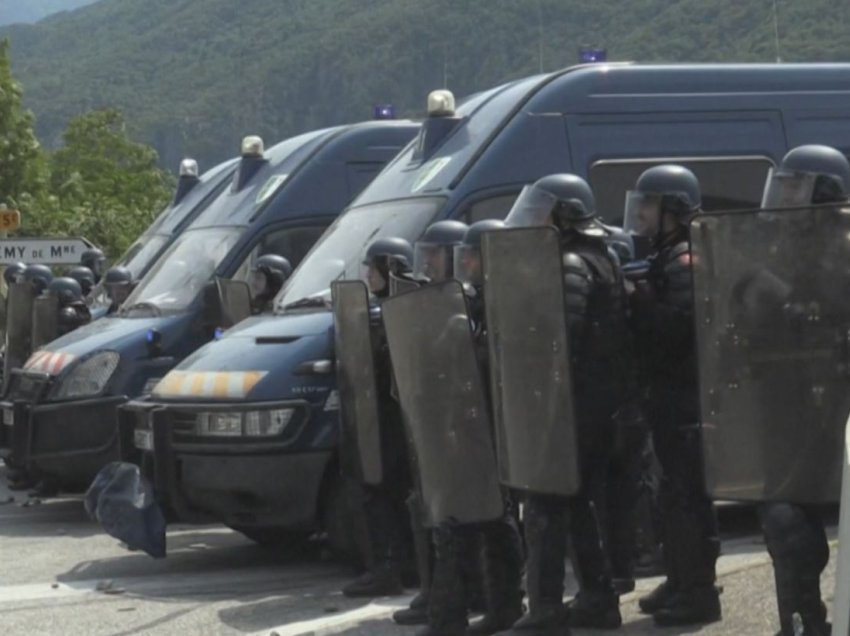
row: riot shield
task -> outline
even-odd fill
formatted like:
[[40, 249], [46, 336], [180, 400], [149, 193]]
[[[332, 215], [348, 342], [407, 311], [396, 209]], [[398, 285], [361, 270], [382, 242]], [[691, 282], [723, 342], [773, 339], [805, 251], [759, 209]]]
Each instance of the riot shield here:
[[704, 214], [694, 220], [691, 230], [696, 329], [705, 476], [708, 493], [713, 499], [823, 503], [837, 501], [840, 490], [843, 428], [850, 408], [850, 244], [850, 216], [831, 206], [802, 209]]
[[415, 290], [421, 285], [414, 280], [397, 275], [391, 272], [389, 276], [389, 290], [391, 296], [395, 296], [405, 292]]
[[6, 344], [4, 360], [4, 381], [7, 383], [13, 369], [22, 367], [32, 352], [31, 340], [32, 332], [32, 317], [34, 297], [34, 288], [28, 283], [15, 283], [10, 285], [7, 300], [7, 321]]
[[337, 379], [341, 403], [341, 449], [342, 467], [345, 472], [368, 484], [381, 484], [383, 477], [380, 419], [374, 357], [371, 337], [368, 290], [363, 281], [336, 281], [331, 285], [334, 319]]
[[37, 349], [56, 339], [59, 335], [59, 301], [57, 296], [47, 293], [39, 296], [33, 302], [32, 325], [32, 352]]
[[483, 234], [482, 251], [494, 415], [500, 475], [503, 483], [513, 488], [544, 494], [574, 495], [580, 487], [576, 422], [565, 311], [562, 264], [557, 232], [549, 226], [506, 230]]
[[479, 368], [477, 364], [463, 289], [457, 281], [446, 281], [390, 298], [383, 303], [383, 317], [404, 420], [413, 449], [421, 489], [429, 524], [434, 525], [446, 522], [470, 523], [495, 519], [503, 514], [503, 503], [498, 480], [494, 448]]

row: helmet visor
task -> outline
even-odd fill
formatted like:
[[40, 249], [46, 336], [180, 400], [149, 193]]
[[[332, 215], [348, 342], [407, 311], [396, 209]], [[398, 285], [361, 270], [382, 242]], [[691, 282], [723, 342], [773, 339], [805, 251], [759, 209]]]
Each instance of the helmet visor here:
[[248, 282], [250, 291], [251, 298], [257, 298], [266, 293], [269, 287], [268, 275], [263, 271], [259, 270], [255, 270], [250, 273]]
[[644, 193], [639, 191], [631, 190], [626, 193], [625, 210], [623, 228], [626, 232], [643, 237], [653, 237], [659, 232], [660, 226], [663, 195], [653, 193]]
[[553, 222], [552, 214], [558, 205], [558, 199], [549, 192], [534, 185], [529, 185], [524, 187], [504, 221], [507, 227], [525, 227], [547, 225]]
[[116, 305], [121, 305], [127, 298], [129, 296], [132, 289], [132, 284], [128, 282], [119, 282], [117, 283], [105, 283], [104, 286], [106, 289], [107, 294], [110, 300]]
[[812, 202], [817, 175], [812, 173], [779, 171], [771, 170], [768, 175], [761, 205], [762, 209], [791, 208], [809, 206]]
[[414, 274], [434, 282], [442, 281], [451, 277], [453, 261], [452, 246], [430, 243], [417, 242], [414, 251]]
[[454, 277], [461, 282], [475, 286], [479, 286], [483, 284], [482, 260], [480, 247], [475, 245], [459, 245], [454, 247]]

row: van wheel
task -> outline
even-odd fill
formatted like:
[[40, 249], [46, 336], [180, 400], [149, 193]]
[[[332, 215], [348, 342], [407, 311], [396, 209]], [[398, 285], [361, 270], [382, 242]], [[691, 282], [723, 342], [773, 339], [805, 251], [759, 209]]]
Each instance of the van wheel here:
[[356, 496], [351, 490], [355, 487], [349, 484], [339, 473], [330, 475], [330, 481], [324, 491], [324, 496], [321, 505], [321, 526], [326, 538], [327, 546], [335, 557], [352, 563], [360, 567], [368, 561], [368, 540], [365, 533], [365, 526], [361, 523], [357, 523], [358, 517], [354, 511]]
[[309, 537], [308, 533], [300, 532], [300, 533], [284, 527], [274, 526], [263, 526], [259, 527], [247, 526], [234, 526], [232, 529], [242, 534], [252, 541], [263, 547], [293, 547], [297, 549], [307, 545]]

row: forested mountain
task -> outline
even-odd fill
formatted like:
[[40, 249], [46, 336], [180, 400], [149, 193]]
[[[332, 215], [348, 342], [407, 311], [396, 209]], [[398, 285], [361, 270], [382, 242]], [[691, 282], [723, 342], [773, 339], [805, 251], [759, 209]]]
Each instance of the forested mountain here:
[[35, 22], [60, 11], [69, 11], [90, 4], [97, 0], [0, 0], [0, 25]]
[[[516, 77], [573, 64], [582, 42], [607, 47], [610, 59], [646, 61], [776, 61], [773, 0], [431, 0], [103, 0], [83, 11], [63, 14], [36, 25], [6, 27], [0, 34], [11, 38], [13, 69], [24, 87], [26, 104], [37, 114], [39, 137], [48, 145], [56, 143], [70, 116], [106, 105], [124, 110], [133, 136], [156, 146], [165, 165], [173, 167], [184, 153], [196, 156], [206, 165], [236, 153], [241, 135], [258, 132], [270, 141], [311, 128], [370, 117], [373, 103], [393, 102], [401, 114], [421, 114], [427, 92], [445, 83], [460, 96]], [[783, 61], [850, 61], [850, 3], [845, 0], [777, 0], [780, 53]]]

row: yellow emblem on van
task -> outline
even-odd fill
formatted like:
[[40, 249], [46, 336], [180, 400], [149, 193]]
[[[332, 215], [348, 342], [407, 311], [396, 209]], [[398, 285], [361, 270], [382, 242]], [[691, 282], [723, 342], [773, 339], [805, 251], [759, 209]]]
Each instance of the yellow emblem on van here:
[[183, 371], [174, 370], [167, 374], [154, 388], [153, 395], [160, 397], [195, 397], [218, 398], [244, 398], [267, 373], [266, 371], [203, 372]]

